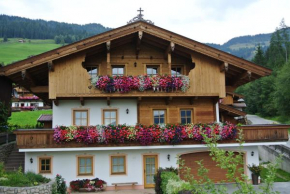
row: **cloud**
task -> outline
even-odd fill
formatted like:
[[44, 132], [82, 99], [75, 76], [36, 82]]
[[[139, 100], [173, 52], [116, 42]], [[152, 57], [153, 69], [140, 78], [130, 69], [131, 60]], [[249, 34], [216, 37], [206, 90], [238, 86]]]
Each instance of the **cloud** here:
[[137, 11], [141, 6], [144, 11], [144, 18], [152, 20], [156, 25], [188, 37], [201, 42], [223, 43], [236, 36], [273, 32], [283, 17], [284, 17], [287, 25], [290, 21], [289, 9], [290, 5], [290, 0], [281, 0], [277, 1], [267, 0], [244, 0], [240, 1], [226, 0], [213, 0], [209, 1], [199, 0], [180, 0], [176, 1], [168, 0], [108, 0], [104, 1], [98, 0], [0, 0], [0, 13], [3, 14], [13, 15], [35, 19], [56, 20], [54, 21], [82, 24], [91, 23], [101, 23], [103, 26], [116, 28], [124, 25], [131, 19], [137, 15]]

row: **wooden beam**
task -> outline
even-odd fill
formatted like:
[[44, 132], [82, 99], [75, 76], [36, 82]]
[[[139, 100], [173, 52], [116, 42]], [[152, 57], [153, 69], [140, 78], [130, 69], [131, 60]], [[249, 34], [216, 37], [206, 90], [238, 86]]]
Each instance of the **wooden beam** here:
[[59, 105], [59, 101], [56, 99], [54, 100], [53, 101], [54, 105], [57, 106]]
[[54, 72], [54, 65], [53, 61], [49, 61], [47, 64], [48, 68], [50, 72]]
[[229, 64], [226, 62], [224, 62], [220, 67], [220, 72], [222, 72], [226, 71], [227, 72], [229, 68]]
[[143, 32], [142, 31], [138, 31], [138, 37], [136, 43], [136, 59], [138, 59], [138, 56], [141, 49], [140, 47], [141, 45], [141, 41], [143, 36]]
[[110, 97], [107, 97], [107, 105], [110, 106]]
[[142, 97], [138, 97], [137, 100], [137, 104], [139, 105], [141, 103]]
[[80, 102], [83, 107], [85, 103], [84, 101], [84, 98], [82, 97], [80, 97]]
[[194, 98], [190, 98], [190, 105], [193, 105], [194, 103], [195, 98], [194, 100]]
[[49, 90], [48, 86], [34, 86], [36, 87], [31, 87], [30, 89], [32, 93], [48, 93], [49, 91]]
[[27, 70], [22, 70], [21, 73], [22, 80], [25, 80], [23, 81], [28, 80], [26, 81], [30, 82], [31, 87], [32, 86], [35, 86], [36, 85], [35, 82]]
[[166, 48], [164, 55], [166, 59], [168, 56], [168, 54], [170, 54], [174, 51], [175, 47], [175, 43], [173, 42], [169, 42], [171, 43], [167, 46], [167, 50]]
[[242, 73], [233, 80], [232, 85], [232, 86], [236, 86], [239, 81], [246, 78], [247, 76], [250, 80], [251, 76], [251, 71], [245, 71]]
[[107, 52], [110, 52], [111, 44], [111, 42], [109, 40], [107, 43], [106, 41], [106, 46]]
[[166, 105], [169, 105], [170, 101], [172, 101], [173, 97], [171, 96], [167, 98], [166, 99], [165, 103], [166, 101]]

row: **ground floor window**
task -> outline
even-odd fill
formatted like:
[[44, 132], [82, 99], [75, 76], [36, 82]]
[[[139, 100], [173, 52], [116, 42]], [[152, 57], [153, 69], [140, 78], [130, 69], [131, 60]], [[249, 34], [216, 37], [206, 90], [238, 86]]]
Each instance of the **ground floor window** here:
[[126, 174], [126, 157], [124, 156], [111, 156], [111, 174]]
[[93, 175], [93, 156], [79, 156], [78, 159], [78, 175]]
[[52, 166], [51, 159], [52, 161], [51, 157], [45, 157], [43, 158], [39, 158], [39, 173], [51, 173], [51, 168]]

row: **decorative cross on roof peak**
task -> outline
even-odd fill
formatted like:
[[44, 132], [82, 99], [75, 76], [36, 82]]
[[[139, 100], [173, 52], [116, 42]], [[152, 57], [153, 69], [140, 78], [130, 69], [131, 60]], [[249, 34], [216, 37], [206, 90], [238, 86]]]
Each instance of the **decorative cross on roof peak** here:
[[145, 11], [141, 9], [141, 6], [139, 10], [136, 10], [140, 12], [139, 15], [142, 15], [142, 12]]
[[146, 20], [143, 18], [143, 14], [142, 13], [144, 10], [141, 9], [141, 6], [139, 10], [136, 11], [140, 13], [139, 14], [131, 20], [128, 22], [127, 21], [128, 25], [130, 23], [141, 21], [143, 21], [154, 25], [154, 23], [150, 20]]

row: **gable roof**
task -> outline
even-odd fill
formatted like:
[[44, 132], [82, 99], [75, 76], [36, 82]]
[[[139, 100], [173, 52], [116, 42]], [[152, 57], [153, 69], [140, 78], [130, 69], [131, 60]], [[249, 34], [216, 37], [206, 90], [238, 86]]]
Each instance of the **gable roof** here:
[[38, 65], [47, 62], [81, 51], [106, 42], [112, 40], [131, 34], [135, 32], [142, 31], [162, 39], [173, 42], [178, 45], [222, 61], [228, 62], [231, 65], [238, 67], [242, 69], [248, 70], [259, 75], [263, 76], [271, 74], [271, 70], [230, 54], [219, 50], [196, 41], [153, 25], [145, 22], [139, 21], [140, 22], [133, 23], [99, 34], [82, 40], [47, 52], [22, 60], [6, 66], [1, 70], [6, 75], [12, 74], [16, 71], [16, 68], [27, 69]]
[[[82, 40], [44, 53], [28, 58], [0, 68], [0, 76], [7, 76], [16, 83], [20, 83], [23, 85], [21, 77], [21, 71], [26, 70], [31, 71], [32, 77], [37, 77], [37, 82], [39, 86], [43, 86], [48, 85], [48, 64], [54, 60], [79, 52], [101, 49], [106, 49], [106, 42], [111, 41], [117, 46], [124, 42], [132, 41], [132, 37], [137, 37], [138, 32], [142, 30], [145, 40], [151, 41], [151, 45], [158, 46], [161, 48], [166, 50], [172, 41], [175, 45], [174, 53], [180, 53], [186, 55], [189, 59], [194, 60], [191, 53], [197, 53], [208, 56], [221, 62], [221, 68], [223, 63], [229, 64], [228, 70], [226, 73], [226, 81], [233, 83], [235, 87], [244, 84], [248, 82], [271, 74], [271, 70], [230, 54], [211, 47], [196, 41], [145, 22], [138, 21], [88, 38]], [[252, 77], [249, 79], [249, 74]]]

